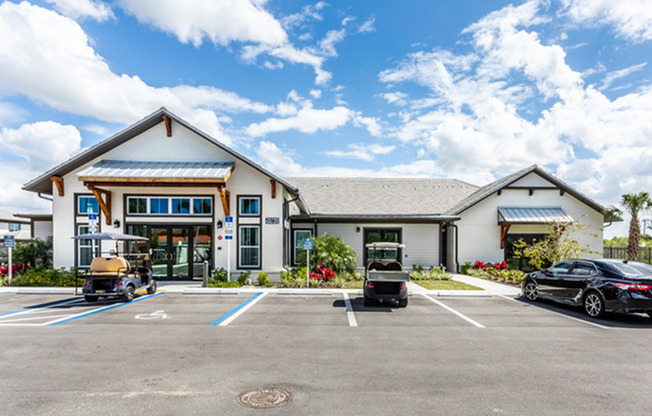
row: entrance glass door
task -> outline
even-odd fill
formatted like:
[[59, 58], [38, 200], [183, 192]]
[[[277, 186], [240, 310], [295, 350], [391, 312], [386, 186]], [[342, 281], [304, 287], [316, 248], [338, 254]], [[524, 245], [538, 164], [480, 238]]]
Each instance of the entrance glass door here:
[[189, 265], [190, 261], [189, 242], [189, 238], [192, 227], [186, 226], [151, 226], [152, 267], [155, 278], [174, 278], [185, 279], [191, 277]]
[[202, 278], [204, 262], [208, 262], [209, 270], [212, 266], [212, 227], [208, 225], [140, 225], [130, 224], [127, 228], [129, 234], [139, 235], [150, 238], [151, 259], [154, 278], [162, 279], [183, 279]]

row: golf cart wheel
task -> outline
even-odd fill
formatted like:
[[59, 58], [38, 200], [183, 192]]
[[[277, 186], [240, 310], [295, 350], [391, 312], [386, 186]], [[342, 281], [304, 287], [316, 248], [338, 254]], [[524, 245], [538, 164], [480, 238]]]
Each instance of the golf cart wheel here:
[[96, 302], [98, 301], [99, 297], [100, 296], [95, 296], [85, 295], [84, 298], [85, 301], [89, 303]]
[[156, 281], [152, 279], [150, 286], [147, 289], [147, 293], [150, 295], [156, 293], [157, 289], [157, 283]]
[[134, 295], [135, 291], [134, 286], [130, 285], [128, 285], [125, 290], [122, 296], [123, 301], [126, 302], [130, 302], [134, 299]]
[[403, 308], [407, 307], [408, 303], [408, 298], [403, 299], [399, 300], [399, 307]]

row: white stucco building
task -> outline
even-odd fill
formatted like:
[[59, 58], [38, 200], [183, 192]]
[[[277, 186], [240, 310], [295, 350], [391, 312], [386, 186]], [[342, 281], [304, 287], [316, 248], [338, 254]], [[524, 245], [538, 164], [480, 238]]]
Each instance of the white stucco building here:
[[602, 207], [537, 166], [532, 166], [486, 186], [480, 187], [453, 179], [325, 178], [281, 178], [208, 136], [163, 108], [144, 119], [43, 174], [25, 185], [25, 190], [53, 196], [52, 228], [55, 267], [87, 266], [93, 256], [111, 249], [110, 245], [98, 247], [87, 241], [75, 241], [72, 236], [89, 232], [89, 214], [96, 214], [101, 231], [137, 234], [150, 238], [156, 275], [160, 278], [197, 278], [205, 260], [214, 268], [230, 266], [233, 271], [264, 271], [276, 280], [281, 269], [294, 266], [297, 248], [304, 237], [326, 233], [340, 237], [358, 253], [358, 262], [361, 267], [369, 255], [364, 247], [366, 241], [400, 241], [407, 247], [396, 254], [408, 269], [414, 265], [444, 265], [453, 271], [466, 261], [502, 261], [508, 253], [509, 237], [539, 235], [545, 232], [545, 221], [562, 217], [585, 224], [590, 233], [582, 240], [595, 252], [602, 252]]

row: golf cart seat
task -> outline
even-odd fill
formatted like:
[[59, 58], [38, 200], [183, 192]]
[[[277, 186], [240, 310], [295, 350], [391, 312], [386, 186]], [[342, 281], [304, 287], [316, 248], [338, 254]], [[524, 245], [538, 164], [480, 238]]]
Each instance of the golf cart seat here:
[[130, 271], [130, 264], [124, 257], [117, 257], [109, 259], [101, 257], [97, 257], [92, 260], [90, 268], [91, 275], [108, 276], [116, 275], [121, 276], [128, 274]]

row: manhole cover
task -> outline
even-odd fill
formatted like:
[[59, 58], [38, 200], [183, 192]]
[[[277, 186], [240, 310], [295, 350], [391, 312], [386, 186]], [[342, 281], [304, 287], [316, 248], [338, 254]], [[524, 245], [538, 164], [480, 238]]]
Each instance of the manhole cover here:
[[286, 390], [279, 388], [271, 387], [273, 388], [259, 388], [247, 391], [240, 394], [235, 397], [236, 402], [241, 405], [250, 408], [261, 409], [278, 407], [286, 404], [292, 399], [292, 394]]

